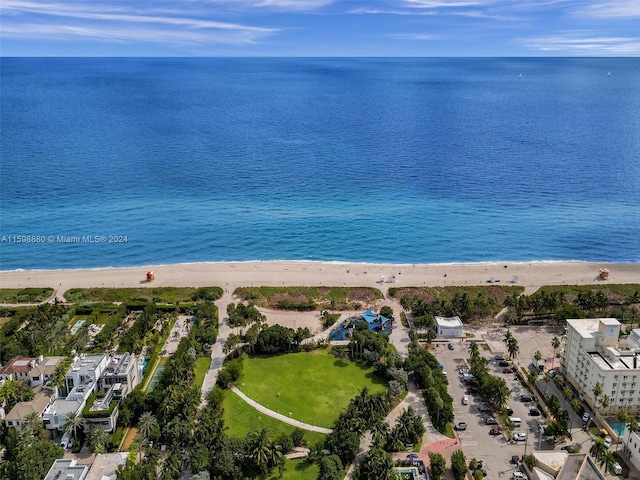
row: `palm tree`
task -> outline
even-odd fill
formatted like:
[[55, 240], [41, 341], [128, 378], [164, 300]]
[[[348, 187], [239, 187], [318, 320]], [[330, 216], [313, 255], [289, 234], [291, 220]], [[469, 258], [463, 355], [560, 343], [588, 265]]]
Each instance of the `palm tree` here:
[[[626, 425], [628, 421], [629, 417], [628, 413], [624, 410], [620, 410], [617, 415], [617, 418], [620, 423], [620, 425]], [[622, 428], [620, 428], [616, 430], [617, 435], [616, 448], [616, 452], [618, 451], [620, 440]]]
[[511, 336], [507, 344], [507, 349], [508, 355], [511, 360], [518, 356], [519, 352], [519, 348], [518, 343], [515, 337]]
[[71, 432], [75, 441], [77, 437], [77, 432], [79, 428], [84, 429], [85, 421], [83, 417], [76, 412], [69, 412], [65, 417], [65, 421], [63, 426], [64, 432]]
[[604, 440], [599, 437], [594, 439], [593, 444], [590, 449], [589, 454], [597, 461], [599, 461], [607, 450], [604, 444]]
[[108, 444], [110, 440], [110, 436], [106, 431], [98, 427], [94, 427], [90, 429], [88, 436], [88, 442], [91, 449], [94, 453], [104, 453]]
[[534, 358], [536, 361], [540, 361], [542, 358], [542, 354], [538, 349], [534, 354]]
[[544, 375], [543, 376], [543, 380], [545, 383], [545, 387], [544, 396], [546, 399], [547, 392], [547, 388], [549, 383], [552, 379], [551, 374], [548, 372], [550, 371], [545, 371]]
[[270, 444], [266, 429], [263, 429], [258, 432], [252, 432], [250, 435], [250, 441], [251, 445], [250, 450], [250, 455], [253, 460], [255, 465], [259, 467], [267, 465], [271, 453], [269, 448]]
[[599, 463], [601, 467], [604, 467], [605, 472], [613, 473], [613, 468], [616, 463], [616, 458], [612, 451], [606, 450], [600, 459]]
[[607, 410], [610, 404], [610, 397], [606, 394], [602, 396], [600, 400], [600, 407], [599, 412], [600, 414], [602, 410]]
[[560, 339], [556, 336], [554, 336], [551, 341], [551, 345], [553, 349], [554, 353], [552, 361], [552, 369], [554, 366], [554, 364], [557, 351], [561, 344]]
[[138, 432], [143, 438], [148, 439], [151, 433], [155, 430], [158, 425], [157, 419], [149, 412], [144, 412], [140, 417], [138, 423]]
[[37, 436], [43, 426], [43, 422], [38, 413], [34, 412], [29, 412], [24, 418], [22, 422], [22, 430], [28, 430], [32, 436]]

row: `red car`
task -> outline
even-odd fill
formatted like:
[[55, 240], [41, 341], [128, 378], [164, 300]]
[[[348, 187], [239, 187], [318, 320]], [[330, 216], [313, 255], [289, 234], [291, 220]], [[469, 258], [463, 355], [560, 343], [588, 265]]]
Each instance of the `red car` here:
[[500, 428], [491, 428], [489, 432], [490, 435], [494, 436], [501, 435], [503, 432], [504, 431]]
[[507, 374], [508, 373], [513, 373], [513, 369], [510, 367], [508, 367], [503, 369], [503, 373]]

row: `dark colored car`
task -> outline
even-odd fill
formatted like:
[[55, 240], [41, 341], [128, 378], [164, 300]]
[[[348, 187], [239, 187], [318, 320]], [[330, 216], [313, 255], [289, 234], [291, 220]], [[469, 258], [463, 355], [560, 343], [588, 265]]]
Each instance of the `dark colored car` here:
[[499, 362], [499, 366], [502, 367], [507, 367], [509, 366], [509, 362], [503, 360]]
[[519, 463], [519, 456], [515, 455], [514, 454], [511, 458], [510, 463], [514, 465], [518, 465]]
[[503, 369], [503, 373], [513, 373], [513, 369], [510, 367], [508, 367]]
[[418, 459], [419, 457], [419, 455], [415, 453], [411, 453], [407, 455], [407, 458], [410, 459]]
[[533, 402], [533, 398], [531, 396], [527, 395], [522, 395], [520, 398], [521, 402], [525, 403], [532, 402]]
[[534, 408], [529, 410], [529, 415], [532, 416], [540, 416], [541, 414], [539, 410]]
[[449, 343], [448, 345], [448, 349], [450, 350], [454, 350], [454, 348], [453, 344]]
[[491, 428], [489, 432], [490, 435], [494, 436], [501, 435], [503, 432], [504, 431], [500, 428]]

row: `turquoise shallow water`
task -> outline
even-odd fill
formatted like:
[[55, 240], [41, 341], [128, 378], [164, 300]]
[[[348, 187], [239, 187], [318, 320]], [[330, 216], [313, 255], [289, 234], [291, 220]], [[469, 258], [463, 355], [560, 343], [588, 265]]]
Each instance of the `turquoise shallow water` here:
[[572, 260], [640, 262], [640, 59], [2, 59], [1, 88], [0, 263], [1, 270], [103, 267], [206, 261], [298, 259], [406, 263], [472, 262], [498, 260]]

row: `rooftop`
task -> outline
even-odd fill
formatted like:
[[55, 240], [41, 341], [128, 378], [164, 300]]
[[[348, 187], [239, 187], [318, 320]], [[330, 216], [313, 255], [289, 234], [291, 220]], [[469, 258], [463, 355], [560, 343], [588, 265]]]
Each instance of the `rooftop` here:
[[81, 354], [80, 356], [74, 358], [74, 361], [71, 366], [71, 370], [76, 373], [80, 375], [87, 375], [93, 372], [100, 363], [104, 361], [106, 355], [102, 354], [92, 355]]
[[127, 454], [118, 452], [119, 453], [97, 454], [86, 479], [87, 480], [116, 480], [116, 470], [120, 465], [124, 465], [126, 462]]
[[460, 316], [449, 317], [435, 316], [435, 320], [438, 325], [446, 327], [460, 327], [464, 325], [459, 317]]
[[567, 324], [571, 326], [581, 337], [586, 338], [593, 338], [597, 337], [599, 324], [600, 319], [567, 319]]
[[36, 393], [33, 400], [25, 402], [18, 402], [5, 417], [5, 421], [21, 421], [30, 413], [35, 412], [40, 416], [50, 402], [52, 393], [41, 389], [38, 393]]
[[16, 373], [27, 373], [31, 371], [31, 370], [38, 360], [37, 358], [33, 358], [21, 356], [17, 356], [8, 361], [8, 362], [5, 366], [0, 369], [0, 375], [10, 375]]
[[86, 466], [78, 464], [75, 459], [56, 459], [43, 480], [84, 480], [87, 474], [88, 470]]

